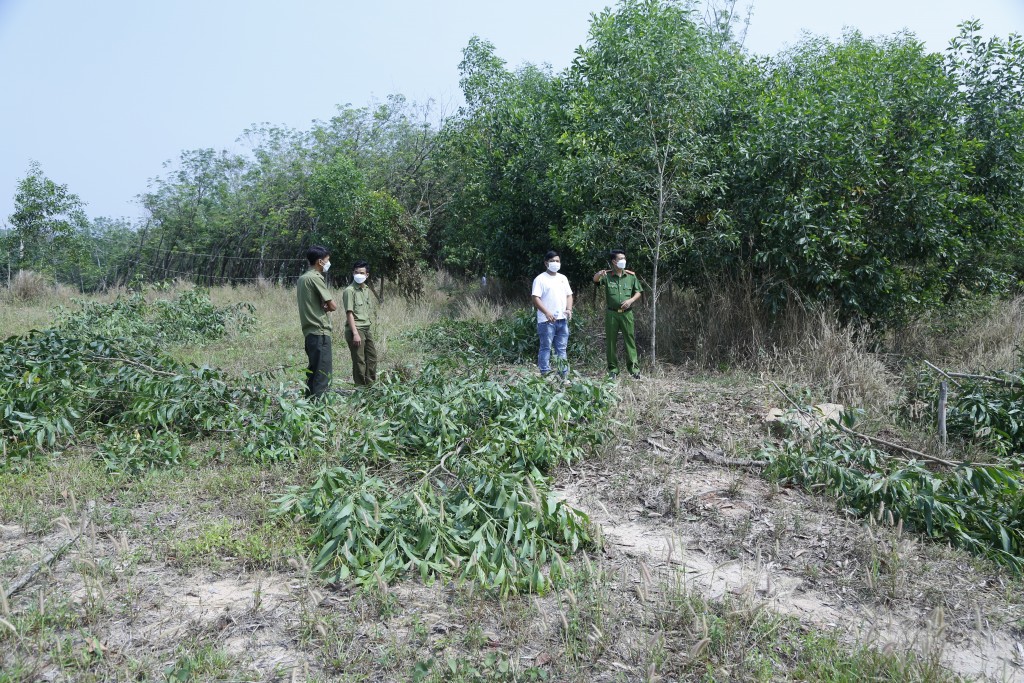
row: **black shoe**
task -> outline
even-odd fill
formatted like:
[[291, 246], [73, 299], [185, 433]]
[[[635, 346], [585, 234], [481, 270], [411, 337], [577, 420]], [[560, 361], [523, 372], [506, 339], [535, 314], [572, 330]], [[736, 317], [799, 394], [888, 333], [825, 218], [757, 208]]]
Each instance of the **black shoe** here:
[[639, 372], [631, 372], [631, 377], [636, 380], [637, 380], [641, 379], [641, 376]]

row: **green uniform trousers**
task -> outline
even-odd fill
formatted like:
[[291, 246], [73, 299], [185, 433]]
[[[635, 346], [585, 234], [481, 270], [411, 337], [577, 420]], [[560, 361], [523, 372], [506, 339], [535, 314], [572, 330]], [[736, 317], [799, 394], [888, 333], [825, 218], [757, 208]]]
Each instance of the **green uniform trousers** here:
[[632, 310], [621, 312], [606, 309], [605, 323], [607, 358], [608, 371], [612, 373], [618, 373], [617, 338], [621, 330], [629, 364], [628, 371], [633, 374], [639, 373], [639, 365], [635, 340], [634, 323], [634, 315]]
[[313, 399], [320, 399], [328, 389], [332, 373], [332, 348], [330, 335], [309, 334], [305, 336], [305, 350], [309, 361], [306, 373], [306, 397]]
[[351, 353], [353, 369], [353, 382], [357, 385], [369, 385], [377, 380], [377, 354], [369, 327], [363, 328], [357, 328], [361, 339], [361, 344], [357, 345], [353, 344], [353, 337], [351, 329], [346, 325], [345, 332], [345, 338]]

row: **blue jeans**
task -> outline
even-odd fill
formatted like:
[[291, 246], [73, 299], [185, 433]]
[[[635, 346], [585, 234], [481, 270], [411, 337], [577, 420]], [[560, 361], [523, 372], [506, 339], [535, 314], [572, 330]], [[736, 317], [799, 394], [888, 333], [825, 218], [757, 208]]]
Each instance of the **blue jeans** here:
[[563, 377], [568, 375], [567, 348], [569, 333], [568, 322], [565, 318], [554, 322], [539, 322], [537, 326], [540, 343], [539, 345], [538, 364], [541, 373], [546, 374], [551, 371], [550, 360], [553, 341], [555, 357], [564, 361], [555, 365], [559, 365], [559, 372]]

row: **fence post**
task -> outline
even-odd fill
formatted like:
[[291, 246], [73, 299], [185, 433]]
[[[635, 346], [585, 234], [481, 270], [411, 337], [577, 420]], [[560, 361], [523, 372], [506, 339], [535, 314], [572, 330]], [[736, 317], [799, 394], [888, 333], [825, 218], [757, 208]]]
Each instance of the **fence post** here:
[[939, 438], [944, 449], [947, 443], [946, 416], [947, 408], [948, 384], [945, 380], [940, 383], [938, 403], [938, 426]]

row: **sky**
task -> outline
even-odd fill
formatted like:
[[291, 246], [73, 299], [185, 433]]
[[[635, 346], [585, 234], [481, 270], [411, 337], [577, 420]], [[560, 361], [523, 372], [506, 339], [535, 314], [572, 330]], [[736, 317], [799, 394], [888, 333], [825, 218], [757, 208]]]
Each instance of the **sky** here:
[[[80, 196], [90, 217], [139, 217], [142, 212], [134, 198], [184, 150], [210, 148], [245, 151], [235, 140], [251, 125], [264, 122], [300, 129], [330, 118], [338, 105], [362, 106], [396, 92], [418, 102], [434, 99], [439, 111], [453, 112], [462, 102], [457, 80], [461, 51], [473, 34], [490, 41], [509, 66], [548, 63], [557, 71], [571, 64], [575, 49], [586, 41], [590, 15], [616, 3], [605, 0], [398, 0], [292, 0], [286, 3], [268, 0], [0, 0], [0, 228], [13, 211], [16, 186], [35, 160], [46, 176]], [[889, 35], [907, 28], [935, 52], [943, 50], [963, 19], [981, 19], [985, 36], [1024, 32], [1024, 0], [855, 0], [755, 0], [745, 45], [752, 52], [771, 55], [799, 41], [803, 32], [839, 37], [846, 26], [870, 36]]]

